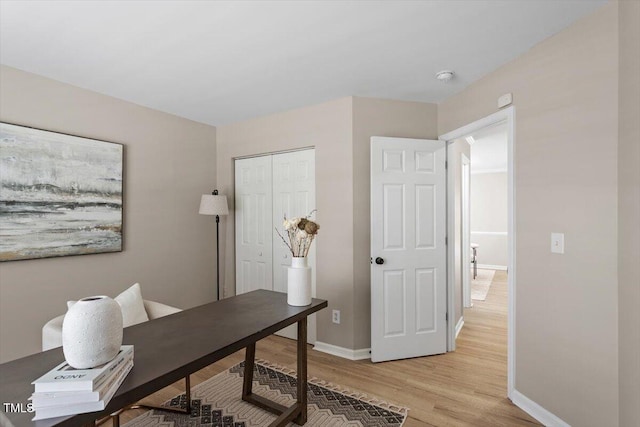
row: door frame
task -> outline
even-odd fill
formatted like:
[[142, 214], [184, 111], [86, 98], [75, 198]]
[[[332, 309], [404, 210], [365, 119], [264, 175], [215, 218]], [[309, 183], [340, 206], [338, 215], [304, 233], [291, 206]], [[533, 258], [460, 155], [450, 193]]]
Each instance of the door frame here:
[[[516, 323], [516, 258], [515, 249], [516, 241], [515, 218], [516, 194], [514, 181], [515, 175], [515, 107], [511, 106], [440, 136], [439, 139], [445, 141], [448, 147], [455, 140], [467, 136], [484, 128], [503, 122], [507, 123], [508, 177], [508, 260], [507, 264], [508, 272], [508, 293], [507, 368], [507, 396], [512, 399], [515, 388], [515, 368], [516, 364], [515, 355], [516, 336], [515, 331]], [[449, 313], [454, 313], [455, 292], [454, 275], [454, 245], [451, 241], [448, 246], [448, 290], [448, 307]], [[447, 191], [448, 197], [447, 227], [449, 236], [454, 236], [454, 193], [453, 181], [448, 181]], [[448, 339], [447, 350], [451, 351], [455, 350], [455, 322], [450, 318], [447, 334]], [[447, 174], [449, 180], [452, 174]]]
[[463, 300], [462, 304], [463, 309], [472, 307], [471, 292], [470, 263], [470, 244], [471, 242], [470, 235], [470, 159], [464, 153], [461, 156], [462, 171], [461, 169], [461, 179], [462, 189], [461, 193], [462, 199], [461, 207], [462, 211], [461, 219], [462, 237], [462, 254], [461, 258], [462, 268], [462, 275], [461, 273], [462, 284]]

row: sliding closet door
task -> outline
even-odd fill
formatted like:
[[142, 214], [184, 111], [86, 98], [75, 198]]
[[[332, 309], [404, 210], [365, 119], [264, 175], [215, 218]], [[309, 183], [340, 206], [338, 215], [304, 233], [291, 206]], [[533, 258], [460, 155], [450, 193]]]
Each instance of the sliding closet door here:
[[[235, 218], [236, 240], [236, 294], [241, 294], [257, 289], [267, 289], [287, 293], [287, 269], [291, 264], [291, 253], [276, 231], [283, 233], [283, 217], [306, 217], [315, 207], [315, 153], [314, 149], [235, 160]], [[307, 261], [312, 268], [312, 295], [316, 297], [316, 271], [315, 264], [317, 243], [313, 242]], [[316, 314], [308, 318], [308, 342], [313, 344], [316, 340]], [[296, 325], [278, 331], [278, 335], [296, 339]]]
[[[273, 216], [274, 228], [272, 228], [273, 236], [273, 290], [287, 293], [287, 269], [291, 264], [292, 253], [276, 232], [275, 228], [283, 234], [282, 224], [284, 217], [307, 217], [316, 206], [315, 197], [315, 149], [299, 151], [272, 155], [273, 175]], [[314, 242], [308, 256], [308, 264], [312, 269], [312, 296], [316, 295], [315, 279], [316, 275], [315, 260], [315, 249], [318, 242]], [[309, 317], [308, 332], [308, 343], [315, 343], [316, 339], [315, 314]], [[296, 338], [295, 324], [277, 333], [279, 335], [294, 339]], [[316, 218], [314, 213], [311, 218]]]
[[273, 289], [273, 271], [272, 238], [273, 223], [272, 214], [272, 170], [271, 155], [252, 158], [235, 160], [235, 219], [236, 241], [236, 293], [239, 294], [258, 289]]

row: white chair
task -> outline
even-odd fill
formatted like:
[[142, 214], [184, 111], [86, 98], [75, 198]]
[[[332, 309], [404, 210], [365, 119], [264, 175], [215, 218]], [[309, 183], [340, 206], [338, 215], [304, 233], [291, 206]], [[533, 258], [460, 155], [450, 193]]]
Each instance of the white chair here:
[[[62, 326], [65, 315], [63, 314], [51, 320], [44, 325], [42, 329], [42, 351], [43, 351], [62, 346]], [[147, 300], [143, 300], [145, 310], [150, 320], [182, 311], [180, 309], [157, 302]]]

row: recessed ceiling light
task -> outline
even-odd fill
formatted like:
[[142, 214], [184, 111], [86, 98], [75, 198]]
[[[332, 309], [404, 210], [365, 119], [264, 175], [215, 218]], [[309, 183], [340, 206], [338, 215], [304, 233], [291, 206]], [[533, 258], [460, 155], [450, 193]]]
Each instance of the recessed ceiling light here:
[[436, 72], [436, 77], [439, 81], [446, 82], [450, 81], [453, 77], [454, 76], [454, 72], [450, 70], [444, 70], [437, 73]]

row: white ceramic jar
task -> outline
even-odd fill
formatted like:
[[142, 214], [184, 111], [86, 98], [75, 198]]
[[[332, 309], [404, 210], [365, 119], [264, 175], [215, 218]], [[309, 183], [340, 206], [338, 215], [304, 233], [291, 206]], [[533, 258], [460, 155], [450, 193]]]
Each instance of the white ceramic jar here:
[[63, 322], [62, 333], [63, 351], [67, 363], [77, 369], [85, 369], [99, 366], [113, 359], [121, 348], [123, 336], [123, 319], [120, 305], [114, 300], [106, 296], [94, 296], [81, 299], [68, 309]]
[[311, 304], [312, 296], [312, 280], [311, 269], [307, 264], [307, 257], [292, 257], [292, 265], [288, 269], [287, 294], [287, 301], [289, 305], [296, 306], [306, 306]]

